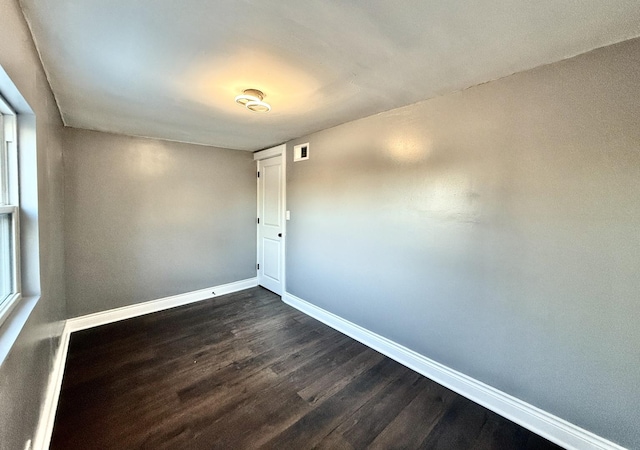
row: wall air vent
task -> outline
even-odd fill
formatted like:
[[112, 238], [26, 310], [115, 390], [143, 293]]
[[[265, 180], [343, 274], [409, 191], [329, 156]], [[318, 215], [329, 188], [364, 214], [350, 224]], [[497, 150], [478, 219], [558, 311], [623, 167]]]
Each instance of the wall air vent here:
[[306, 144], [302, 144], [294, 146], [294, 162], [301, 161], [309, 159], [309, 143], [304, 143]]

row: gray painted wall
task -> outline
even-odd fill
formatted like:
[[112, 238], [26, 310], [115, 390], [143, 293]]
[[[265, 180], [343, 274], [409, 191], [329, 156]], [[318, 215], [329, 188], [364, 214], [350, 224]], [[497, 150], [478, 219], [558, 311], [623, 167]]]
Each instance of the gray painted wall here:
[[[287, 291], [453, 368], [614, 441], [637, 449], [640, 444], [640, 326], [640, 128], [640, 40], [634, 40], [459, 92], [329, 129], [289, 143], [288, 200]], [[309, 141], [310, 160], [292, 163], [292, 145]]]
[[36, 115], [38, 205], [29, 205], [29, 217], [23, 217], [23, 226], [37, 218], [39, 225], [39, 242], [30, 242], [28, 246], [37, 245], [40, 249], [24, 252], [23, 256], [32, 257], [28, 264], [39, 264], [39, 284], [37, 280], [38, 269], [27, 272], [37, 279], [27, 279], [25, 289], [30, 296], [41, 292], [40, 299], [7, 358], [0, 367], [0, 449], [22, 449], [27, 439], [33, 437], [50, 372], [62, 329], [61, 320], [65, 317], [63, 255], [63, 213], [62, 126], [60, 117], [25, 21], [16, 0], [0, 0], [0, 64], [18, 88]]
[[67, 238], [65, 246], [68, 314], [72, 317], [183, 293], [256, 276], [255, 212], [256, 196], [255, 166], [251, 153], [67, 128], [65, 132], [65, 230]]

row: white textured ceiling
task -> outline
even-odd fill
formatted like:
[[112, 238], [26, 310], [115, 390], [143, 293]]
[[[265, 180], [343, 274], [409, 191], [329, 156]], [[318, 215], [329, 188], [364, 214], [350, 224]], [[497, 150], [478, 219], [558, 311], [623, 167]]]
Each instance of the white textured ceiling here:
[[[371, 0], [231, 0], [20, 0], [65, 122], [68, 126], [254, 151], [338, 124], [464, 88], [640, 35], [640, 9], [638, 0], [414, 0], [395, 1]], [[245, 88], [261, 88], [274, 109], [268, 114], [252, 113], [235, 104], [233, 98]]]

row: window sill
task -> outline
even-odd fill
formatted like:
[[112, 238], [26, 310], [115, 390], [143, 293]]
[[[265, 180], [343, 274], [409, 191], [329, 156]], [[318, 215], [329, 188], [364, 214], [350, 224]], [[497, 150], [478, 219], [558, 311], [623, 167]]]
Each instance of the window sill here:
[[19, 336], [26, 323], [39, 300], [41, 296], [34, 296], [30, 297], [23, 297], [15, 306], [9, 315], [0, 327], [0, 367], [3, 363]]

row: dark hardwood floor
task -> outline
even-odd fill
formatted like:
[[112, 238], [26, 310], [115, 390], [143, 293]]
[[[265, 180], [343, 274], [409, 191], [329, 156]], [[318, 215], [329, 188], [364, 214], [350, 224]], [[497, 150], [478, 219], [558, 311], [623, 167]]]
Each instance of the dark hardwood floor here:
[[72, 334], [51, 449], [167, 449], [258, 448], [299, 449], [310, 448], [339, 449], [363, 448], [494, 449], [542, 449], [559, 447], [437, 384], [282, 303], [278, 296], [260, 287]]

